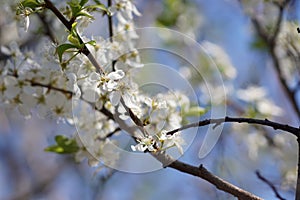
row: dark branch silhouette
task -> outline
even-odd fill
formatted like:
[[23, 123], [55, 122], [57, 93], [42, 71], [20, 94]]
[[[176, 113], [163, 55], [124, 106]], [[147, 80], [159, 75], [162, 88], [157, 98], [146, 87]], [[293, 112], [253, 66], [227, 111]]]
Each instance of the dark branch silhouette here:
[[222, 123], [229, 122], [246, 123], [251, 124], [255, 124], [272, 127], [275, 130], [282, 130], [291, 133], [296, 136], [299, 137], [300, 131], [300, 129], [285, 124], [281, 124], [276, 122], [273, 122], [267, 119], [263, 120], [259, 119], [247, 118], [241, 118], [227, 117], [223, 117], [225, 118], [213, 119], [207, 119], [197, 122], [186, 125], [174, 130], [167, 132], [168, 135], [171, 135], [179, 131], [194, 127], [198, 127], [205, 126], [211, 124], [215, 124], [216, 127]]
[[272, 182], [271, 182], [261, 175], [259, 171], [256, 171], [256, 173], [257, 177], [269, 186], [273, 191], [278, 199], [282, 200], [286, 200], [285, 198], [281, 197], [281, 196]]

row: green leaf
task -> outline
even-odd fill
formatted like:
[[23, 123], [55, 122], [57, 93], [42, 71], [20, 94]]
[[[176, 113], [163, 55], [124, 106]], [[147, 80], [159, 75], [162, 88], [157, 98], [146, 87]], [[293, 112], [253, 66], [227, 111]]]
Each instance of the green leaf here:
[[82, 6], [81, 6], [79, 1], [77, 0], [72, 0], [69, 2], [66, 3], [70, 6], [72, 13], [72, 17], [76, 17], [78, 12], [80, 12], [82, 10]]
[[33, 10], [36, 8], [41, 6], [41, 3], [39, 1], [35, 0], [25, 0], [21, 2], [22, 6], [31, 8]]
[[63, 153], [64, 151], [65, 150], [61, 147], [54, 145], [52, 146], [50, 146], [44, 149], [44, 150], [48, 152]]
[[77, 36], [78, 36], [77, 33], [76, 29], [77, 25], [77, 22], [74, 22], [71, 27], [71, 33], [74, 37]]
[[96, 44], [96, 41], [94, 40], [92, 40], [86, 43], [89, 44], [93, 46], [97, 45]]
[[61, 135], [57, 135], [55, 138], [56, 144], [48, 147], [44, 149], [44, 150], [48, 152], [52, 152], [61, 154], [65, 154], [76, 153], [79, 149], [79, 148], [75, 139], [66, 137], [66, 136]]
[[105, 5], [101, 3], [98, 4], [92, 5], [90, 5], [85, 7], [84, 9], [97, 10], [98, 9], [105, 12], [106, 14], [110, 16], [111, 14], [111, 13]]
[[87, 12], [82, 10], [83, 11], [78, 12], [76, 16], [77, 17], [79, 16], [83, 16], [93, 19], [95, 18]]
[[77, 50], [77, 46], [73, 44], [63, 44], [59, 45], [56, 49], [56, 53], [57, 53], [59, 57], [59, 61], [62, 62], [62, 57], [64, 52], [69, 49], [76, 48]]
[[89, 1], [87, 0], [81, 0], [79, 4], [82, 6], [83, 6]]
[[73, 36], [72, 34], [69, 34], [67, 38], [68, 40], [69, 41], [74, 45], [77, 47], [81, 46], [80, 45], [80, 44], [79, 40], [77, 36]]

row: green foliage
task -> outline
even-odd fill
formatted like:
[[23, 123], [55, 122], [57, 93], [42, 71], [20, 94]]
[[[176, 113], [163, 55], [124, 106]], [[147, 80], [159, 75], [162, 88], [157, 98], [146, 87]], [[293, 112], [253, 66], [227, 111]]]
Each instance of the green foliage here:
[[75, 139], [66, 137], [66, 136], [61, 135], [57, 135], [55, 138], [56, 144], [48, 147], [44, 149], [44, 150], [48, 152], [52, 152], [60, 154], [69, 154], [76, 153], [79, 149], [79, 148]]
[[56, 53], [58, 54], [60, 63], [62, 62], [62, 57], [65, 51], [67, 51], [69, 49], [73, 49], [75, 48], [76, 50], [77, 46], [73, 44], [62, 44], [60, 45], [56, 48]]
[[25, 1], [21, 1], [20, 3], [23, 7], [27, 7], [33, 9], [31, 10], [35, 10], [35, 9], [42, 6], [42, 3], [38, 0], [23, 0]]
[[19, 3], [17, 8], [16, 11], [16, 15], [23, 15], [28, 16], [32, 14], [33, 13], [43, 10], [43, 3], [42, 3], [38, 0], [24, 0]]
[[59, 45], [56, 49], [56, 52], [58, 55], [60, 63], [62, 63], [62, 57], [65, 52], [70, 49], [76, 49], [77, 53], [84, 45], [85, 44], [81, 44], [81, 43], [76, 30], [77, 22], [74, 22], [72, 25], [72, 27], [70, 33], [67, 38], [71, 43], [72, 44], [67, 43]]
[[72, 56], [69, 60], [64, 63], [62, 61], [62, 57], [64, 53], [68, 50], [72, 49], [76, 49], [75, 50], [71, 52], [75, 53], [74, 52], [80, 53], [80, 49], [81, 51], [83, 49], [85, 44], [89, 44], [93, 46], [97, 45], [96, 44], [96, 41], [92, 40], [85, 43], [82, 43], [76, 29], [77, 22], [72, 23], [72, 27], [70, 33], [67, 38], [70, 43], [67, 43], [59, 45], [56, 49], [56, 53], [58, 54], [59, 60], [63, 68], [64, 68], [64, 65], [68, 63], [74, 56]]
[[96, 4], [92, 5], [89, 5], [85, 6], [88, 2], [88, 0], [72, 0], [67, 3], [69, 6], [71, 10], [71, 18], [75, 19], [80, 16], [84, 16], [89, 18], [94, 19], [92, 15], [88, 13], [99, 10], [102, 11], [107, 14], [110, 15], [110, 13], [103, 3], [98, 2], [100, 1], [95, 1]]

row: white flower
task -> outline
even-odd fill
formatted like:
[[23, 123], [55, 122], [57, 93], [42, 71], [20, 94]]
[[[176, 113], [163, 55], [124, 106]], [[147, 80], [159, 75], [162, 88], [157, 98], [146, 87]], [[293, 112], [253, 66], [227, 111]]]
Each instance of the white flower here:
[[4, 77], [5, 90], [5, 94], [6, 98], [10, 99], [15, 97], [20, 93], [21, 89], [18, 84], [18, 82], [17, 78], [16, 78], [12, 76], [8, 76]]
[[119, 80], [121, 80], [125, 75], [125, 73], [121, 70], [117, 70], [114, 72], [112, 72], [105, 76], [101, 77], [101, 80], [103, 85], [103, 89], [106, 91], [112, 92], [111, 91], [117, 88]]
[[257, 103], [257, 108], [259, 112], [266, 115], [270, 115], [279, 116], [283, 114], [283, 110], [279, 107], [274, 104], [273, 102], [268, 99], [264, 99], [258, 102]]
[[21, 22], [22, 27], [24, 27], [25, 32], [27, 32], [29, 27], [30, 22], [29, 15], [34, 12], [33, 11], [32, 9], [28, 7], [23, 7], [21, 4], [18, 8], [18, 13], [20, 16], [22, 21]]
[[221, 73], [225, 75], [227, 78], [232, 79], [236, 77], [236, 70], [234, 66], [233, 66], [229, 57], [225, 51], [219, 46], [210, 42], [206, 41], [205, 41], [201, 43], [201, 44], [207, 52], [213, 59], [216, 63], [217, 67], [220, 69]]
[[67, 76], [68, 80], [67, 84], [67, 88], [71, 90], [75, 95], [75, 97], [79, 98], [81, 95], [81, 91], [77, 83], [77, 75], [76, 77], [75, 73], [68, 73]]
[[133, 14], [138, 15], [136, 16], [141, 16], [141, 14], [137, 9], [135, 5], [133, 4], [131, 0], [115, 0], [114, 4], [110, 9], [110, 11], [114, 14], [115, 12], [119, 12], [122, 16], [124, 19], [128, 20], [132, 20], [133, 18]]
[[117, 106], [119, 104], [121, 97], [121, 92], [119, 91], [112, 91], [109, 96], [110, 102], [111, 102], [113, 106]]
[[174, 146], [176, 146], [180, 154], [183, 155], [183, 150], [182, 145], [186, 144], [185, 143], [184, 139], [181, 136], [180, 132], [174, 133], [176, 134], [169, 135], [165, 134], [168, 132], [164, 130], [163, 130], [160, 135], [159, 139], [163, 145], [162, 148], [162, 149], [166, 149], [170, 148]]
[[100, 89], [98, 85], [99, 85], [100, 79], [101, 79], [99, 74], [95, 72], [92, 72], [89, 76], [87, 80], [84, 80], [83, 84], [82, 82], [82, 94], [83, 92], [82, 98], [87, 101], [90, 102], [94, 103], [98, 101], [100, 96]]
[[155, 141], [153, 137], [154, 136], [148, 136], [137, 140], [138, 142], [138, 144], [134, 146], [135, 145], [131, 145], [131, 149], [134, 151], [139, 151], [143, 152], [147, 150], [151, 152], [154, 151], [156, 151], [156, 148], [154, 147]]
[[249, 86], [245, 89], [241, 89], [236, 92], [238, 98], [247, 102], [251, 102], [259, 100], [265, 97], [266, 96], [266, 92], [264, 88], [263, 87], [253, 86]]
[[279, 107], [274, 104], [273, 101], [272, 101], [266, 97], [266, 92], [264, 88], [262, 87], [254, 86], [250, 86], [245, 89], [239, 90], [237, 92], [237, 97], [240, 99], [246, 101], [244, 102], [254, 103], [255, 107], [257, 108], [258, 112], [264, 115], [270, 115], [279, 116], [283, 114], [283, 110]]

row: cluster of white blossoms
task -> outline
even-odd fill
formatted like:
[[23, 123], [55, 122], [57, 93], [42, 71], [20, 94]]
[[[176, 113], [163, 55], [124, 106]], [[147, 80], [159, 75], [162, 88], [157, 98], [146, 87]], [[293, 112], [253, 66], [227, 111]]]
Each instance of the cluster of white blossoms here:
[[[132, 79], [139, 68], [143, 67], [138, 51], [135, 47], [135, 42], [138, 36], [134, 29], [133, 16], [140, 14], [131, 0], [116, 0], [109, 9], [114, 19], [114, 38], [106, 40], [101, 37], [93, 37], [94, 44], [86, 43], [88, 49], [99, 64], [104, 67], [105, 72], [98, 72], [88, 56], [74, 52], [66, 52], [58, 59], [53, 47], [48, 43], [42, 43], [49, 46], [36, 54], [21, 52], [16, 43], [6, 46], [1, 46], [1, 52], [9, 57], [4, 67], [0, 69], [0, 100], [6, 105], [17, 108], [21, 114], [28, 118], [34, 110], [42, 117], [49, 115], [76, 125], [78, 132], [75, 137], [79, 148], [75, 157], [78, 162], [86, 158], [92, 166], [99, 165], [100, 159], [106, 163], [113, 163], [118, 159], [118, 155], [108, 151], [110, 144], [117, 145], [117, 138], [110, 136], [114, 131], [120, 127], [118, 121], [110, 116], [120, 119], [129, 127], [136, 126], [130, 115], [129, 110], [143, 123], [143, 128], [148, 134], [143, 133], [137, 128], [127, 134], [134, 136], [136, 145], [132, 145], [132, 151], [164, 151], [175, 146], [182, 155], [184, 142], [179, 132], [171, 135], [166, 134], [167, 132], [180, 127], [185, 120], [185, 114], [191, 113], [191, 109], [199, 113], [199, 107], [192, 107], [188, 97], [183, 93], [176, 91], [170, 91], [151, 96], [139, 90], [137, 85]], [[85, 18], [81, 16], [76, 29], [83, 30], [87, 23], [79, 23]], [[90, 41], [90, 39], [83, 37], [83, 41]], [[117, 133], [112, 135], [117, 137]]]
[[267, 97], [267, 93], [263, 87], [255, 86], [248, 86], [247, 88], [238, 90], [236, 93], [237, 97], [245, 102], [253, 104], [253, 106], [258, 112], [259, 113], [266, 116], [279, 116], [283, 114], [283, 110], [279, 107], [275, 105], [273, 101]]
[[13, 42], [9, 47], [1, 46], [1, 52], [10, 58], [8, 59], [5, 66], [0, 71], [1, 78], [0, 83], [0, 96], [1, 102], [9, 106], [15, 107], [19, 110], [21, 114], [28, 118], [31, 116], [31, 111], [34, 107], [38, 109], [39, 116], [44, 117], [51, 113], [58, 117], [67, 118], [71, 117], [71, 102], [69, 101], [72, 95], [68, 79], [63, 74], [61, 71], [51, 70], [51, 68], [43, 67], [33, 59], [33, 56], [31, 52], [24, 54], [20, 51], [17, 44]]

